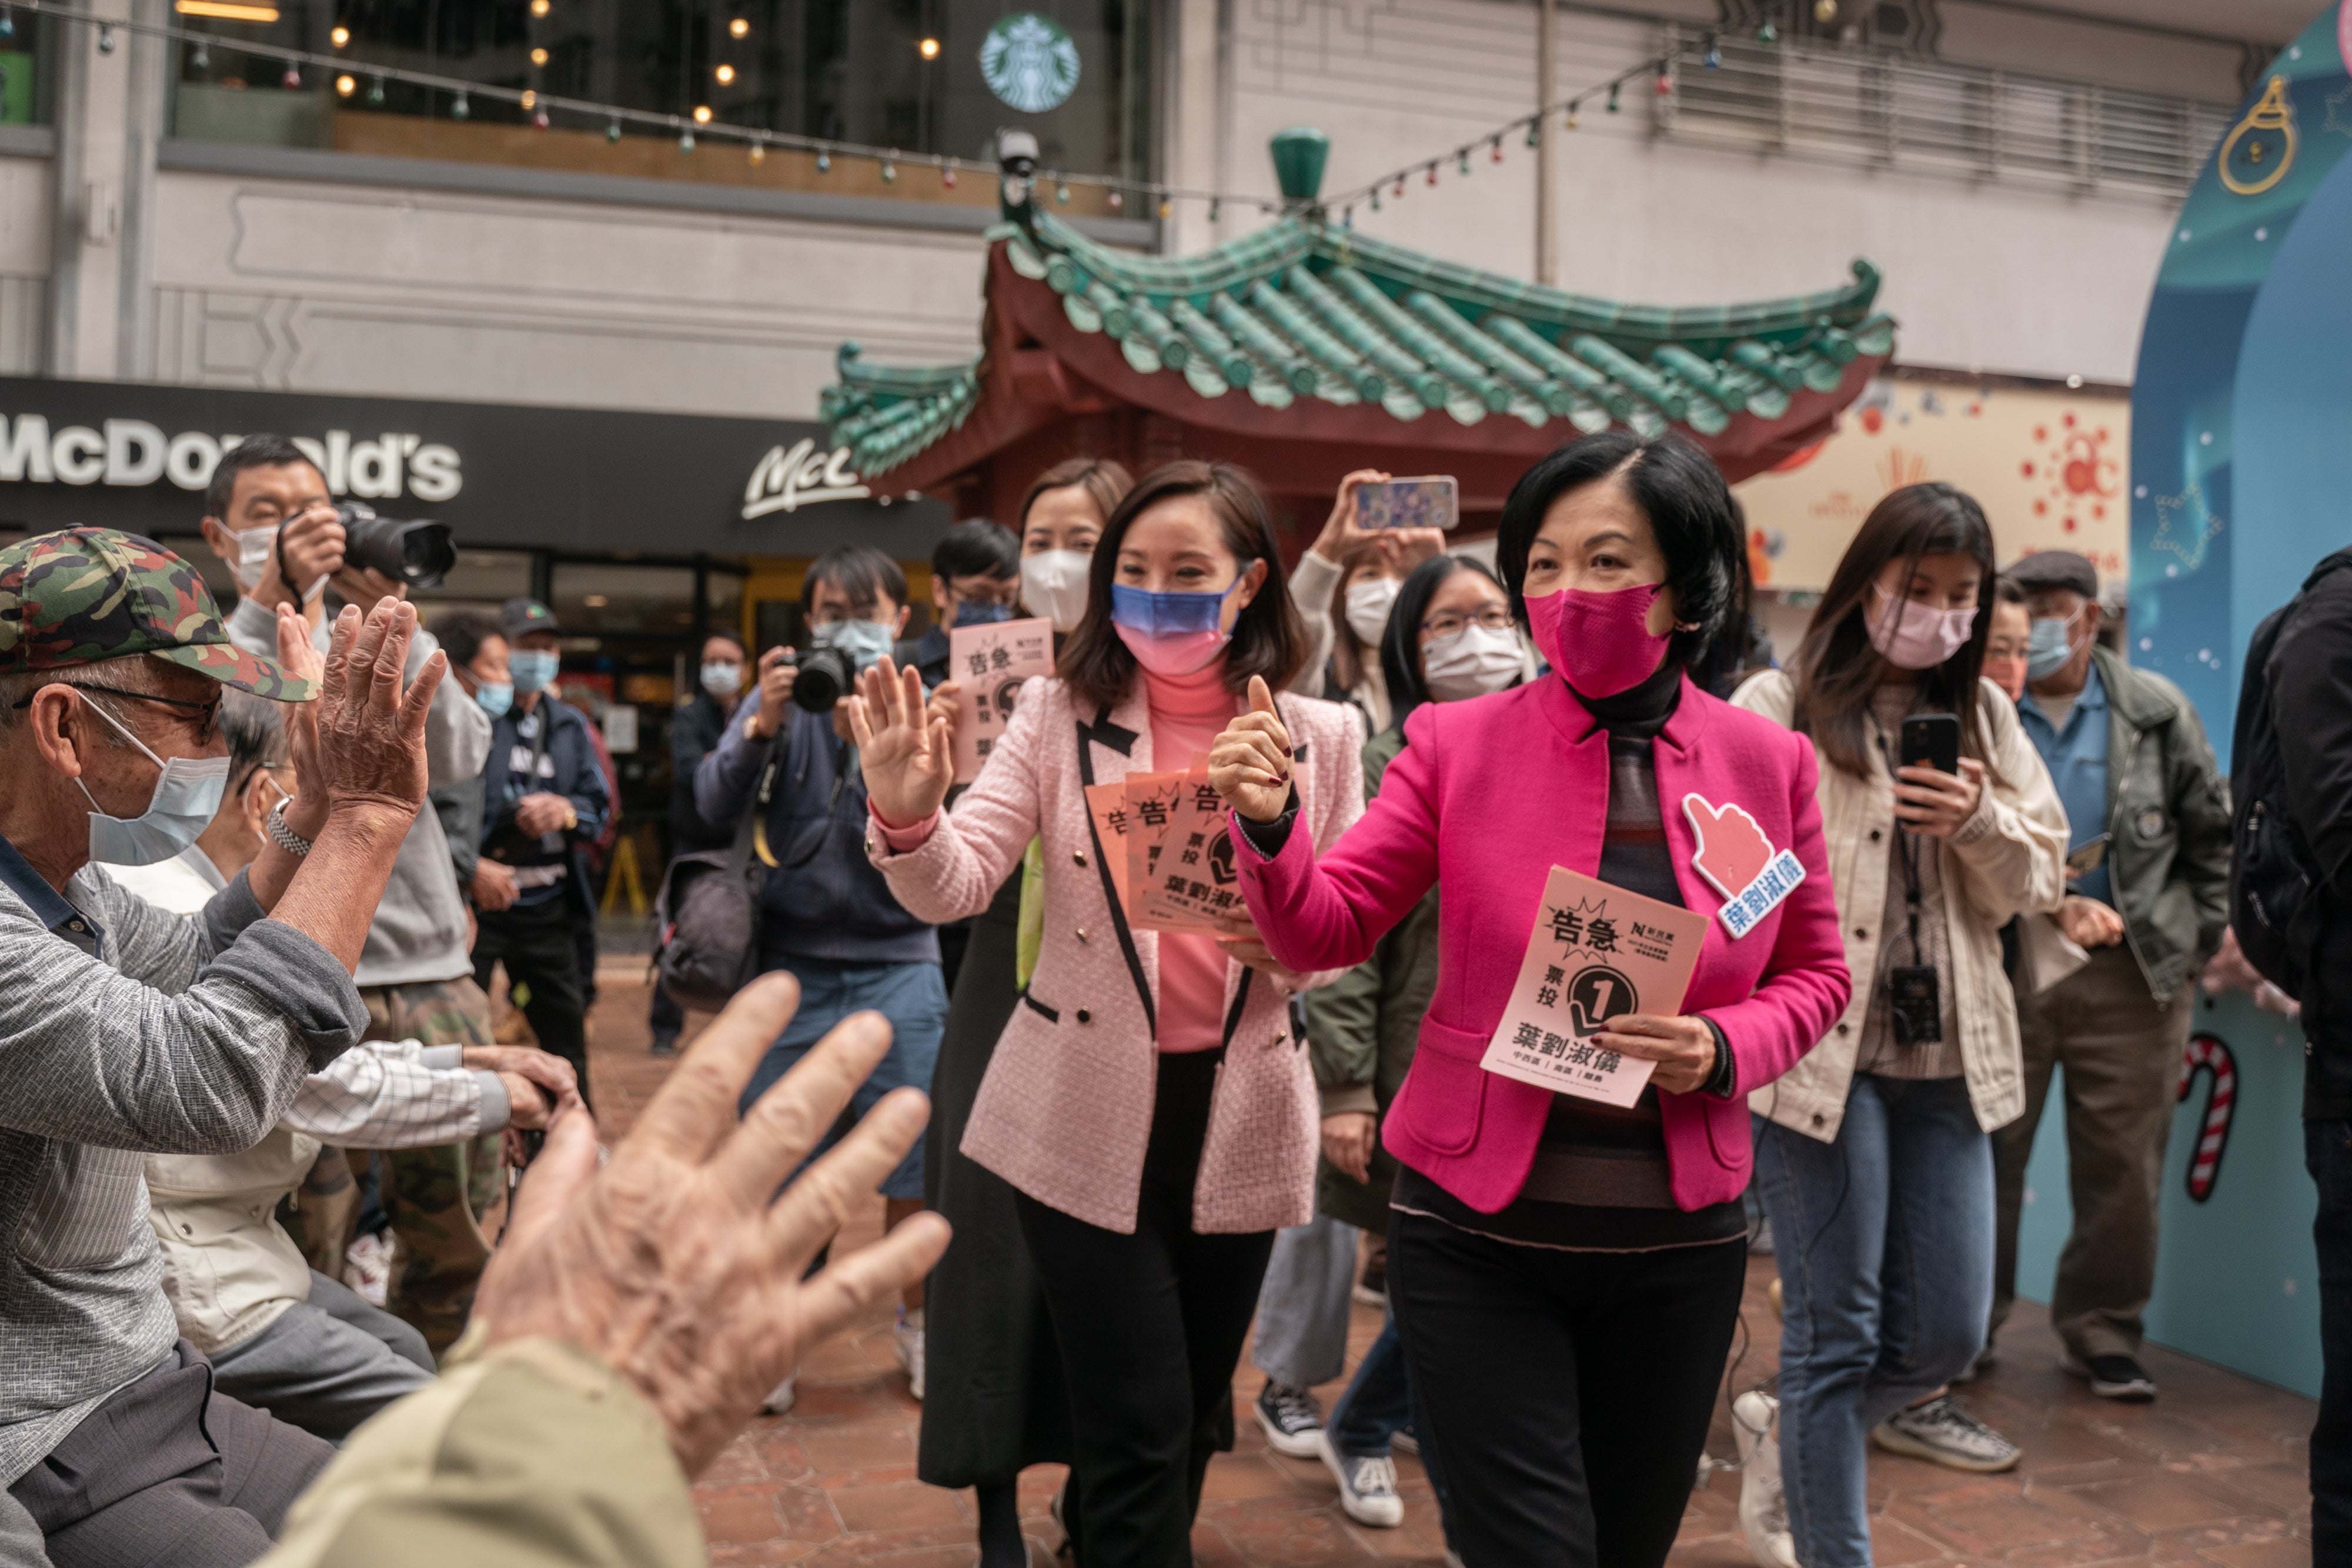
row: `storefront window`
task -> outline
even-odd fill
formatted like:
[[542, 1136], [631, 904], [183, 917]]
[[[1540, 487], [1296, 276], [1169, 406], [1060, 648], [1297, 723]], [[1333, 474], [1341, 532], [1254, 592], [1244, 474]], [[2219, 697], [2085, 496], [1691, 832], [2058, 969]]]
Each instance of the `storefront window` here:
[[[482, 85], [922, 155], [990, 159], [997, 128], [1018, 125], [1038, 135], [1047, 167], [1134, 180], [1149, 177], [1149, 0], [443, 0], [352, 6], [340, 0], [280, 0], [270, 22], [180, 17], [219, 41], [180, 46], [173, 133], [192, 140], [320, 148], [396, 157], [522, 164], [566, 171], [992, 206], [993, 181], [946, 178], [937, 167], [772, 147], [761, 155], [709, 130], [687, 151], [677, 130], [424, 87], [371, 74], [371, 68], [415, 71]], [[1113, 204], [1100, 187], [1069, 186], [1066, 211], [1146, 216], [1139, 199]], [[335, 70], [293, 68], [273, 47], [335, 55], [345, 65]]]
[[0, 124], [48, 124], [53, 119], [55, 39], [61, 24], [0, 7]]
[[426, 608], [426, 619], [455, 609], [473, 609], [495, 614], [507, 599], [529, 595], [532, 591], [534, 555], [525, 550], [458, 549], [457, 564], [439, 587], [412, 591], [412, 597]]

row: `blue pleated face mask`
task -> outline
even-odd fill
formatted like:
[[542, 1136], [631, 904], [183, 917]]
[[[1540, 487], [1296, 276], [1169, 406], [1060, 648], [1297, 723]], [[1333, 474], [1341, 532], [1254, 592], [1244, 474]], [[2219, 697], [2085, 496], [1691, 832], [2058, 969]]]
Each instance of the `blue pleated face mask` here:
[[140, 867], [174, 859], [191, 846], [215, 818], [224, 795], [230, 767], [229, 757], [161, 758], [122, 723], [85, 695], [82, 706], [104, 719], [162, 769], [146, 811], [137, 819], [118, 819], [100, 810], [84, 779], [76, 779], [91, 806], [89, 821], [90, 859], [104, 863]]
[[952, 624], [957, 627], [1003, 622], [1013, 618], [1012, 607], [1000, 601], [989, 600], [959, 600]]
[[1151, 638], [1221, 631], [1223, 605], [1245, 579], [1250, 562], [1244, 562], [1242, 571], [1226, 590], [1203, 591], [1151, 591], [1115, 583], [1111, 587], [1111, 619], [1114, 623]]

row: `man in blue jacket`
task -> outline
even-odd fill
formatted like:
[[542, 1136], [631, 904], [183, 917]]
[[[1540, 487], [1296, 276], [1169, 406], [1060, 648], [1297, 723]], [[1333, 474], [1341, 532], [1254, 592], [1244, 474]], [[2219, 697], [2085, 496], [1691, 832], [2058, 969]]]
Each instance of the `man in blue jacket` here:
[[540, 1045], [573, 1064], [583, 1102], [589, 1098], [583, 980], [579, 968], [579, 932], [596, 919], [583, 850], [597, 838], [612, 803], [588, 731], [586, 716], [552, 695], [560, 661], [558, 624], [546, 604], [520, 597], [503, 605], [499, 615], [508, 643], [513, 704], [495, 720], [489, 758], [483, 776], [482, 846], [474, 885], [479, 930], [472, 955], [477, 982], [488, 989], [493, 966], [500, 960]]
[[[895, 1030], [890, 1051], [852, 1101], [860, 1117], [891, 1088], [930, 1085], [947, 1002], [935, 930], [902, 909], [866, 855], [867, 798], [843, 710], [814, 714], [791, 700], [798, 670], [787, 648], [774, 648], [761, 656], [759, 688], [745, 698], [696, 774], [696, 804], [709, 824], [732, 828], [749, 811], [761, 812], [757, 850], [769, 868], [761, 900], [761, 969], [793, 971], [803, 989], [799, 1009], [743, 1091], [746, 1109], [845, 1016], [866, 1009], [882, 1012]], [[831, 550], [811, 564], [801, 597], [815, 649], [840, 649], [863, 671], [889, 653], [908, 618], [905, 575], [890, 558], [872, 547], [853, 545]], [[922, 1209], [923, 1153], [918, 1145], [882, 1185], [889, 1227]], [[917, 1397], [923, 1392], [920, 1281], [908, 1287], [894, 1341]], [[951, 709], [956, 688], [950, 684], [935, 694], [934, 703]], [[789, 1406], [789, 1379], [771, 1398], [772, 1410]]]

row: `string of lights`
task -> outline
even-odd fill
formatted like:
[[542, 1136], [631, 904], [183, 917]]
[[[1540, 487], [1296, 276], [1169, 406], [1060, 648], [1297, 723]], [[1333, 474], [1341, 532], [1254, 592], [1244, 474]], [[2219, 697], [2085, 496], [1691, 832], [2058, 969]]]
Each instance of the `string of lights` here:
[[[675, 137], [681, 152], [693, 152], [703, 141], [732, 142], [756, 165], [773, 149], [812, 154], [817, 173], [828, 173], [838, 159], [876, 164], [884, 184], [896, 183], [901, 169], [932, 170], [944, 188], [953, 189], [964, 173], [992, 178], [999, 171], [992, 162], [872, 145], [732, 123], [719, 118], [708, 104], [684, 113], [645, 110], [523, 88], [520, 89], [362, 60], [351, 56], [255, 43], [176, 25], [149, 23], [73, 9], [57, 0], [10, 0], [0, 5], [0, 40], [11, 36], [16, 13], [46, 16], [93, 29], [100, 53], [112, 54], [119, 35], [148, 36], [189, 45], [196, 69], [207, 69], [212, 50], [282, 66], [281, 85], [299, 91], [309, 70], [327, 73], [339, 95], [381, 106], [388, 83], [415, 88], [447, 98], [452, 120], [469, 120], [476, 101], [512, 104], [538, 129], [549, 130], [559, 118], [587, 127], [602, 124], [607, 141], [618, 141], [629, 129], [646, 130]], [[1038, 183], [1054, 186], [1056, 203], [1067, 204], [1072, 188], [1101, 189], [1108, 210], [1121, 213], [1130, 196], [1157, 202], [1161, 217], [1170, 216], [1175, 201], [1205, 202], [1213, 216], [1227, 204], [1273, 213], [1281, 209], [1279, 197], [1187, 188], [1167, 183], [1080, 172], [1046, 170]], [[340, 50], [350, 39], [349, 30], [338, 26], [330, 36]], [[715, 76], [723, 87], [733, 78], [734, 67], [721, 64]], [[547, 16], [551, 0], [530, 0], [534, 16]], [[740, 16], [730, 30], [739, 38], [749, 30]], [[546, 63], [542, 49], [532, 54], [535, 66]]]

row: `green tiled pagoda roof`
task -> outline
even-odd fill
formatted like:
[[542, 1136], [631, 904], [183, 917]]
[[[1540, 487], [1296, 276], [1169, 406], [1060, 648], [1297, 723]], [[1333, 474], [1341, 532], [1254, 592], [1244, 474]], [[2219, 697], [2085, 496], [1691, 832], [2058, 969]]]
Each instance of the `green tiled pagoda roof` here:
[[[1850, 285], [1814, 295], [1735, 306], [1667, 308], [1614, 303], [1436, 259], [1329, 223], [1307, 208], [1194, 257], [1140, 256], [1111, 250], [1029, 204], [988, 233], [1013, 271], [1053, 290], [1072, 329], [1108, 338], [1137, 373], [1179, 376], [1200, 399], [1244, 398], [1275, 410], [1305, 401], [1376, 406], [1400, 422], [1435, 413], [1465, 426], [1496, 416], [1538, 428], [1561, 421], [1560, 440], [1622, 423], [1647, 436], [1678, 425], [1704, 439], [1745, 413], [1770, 422], [1790, 412], [1791, 394], [1834, 392], [1854, 359], [1892, 353], [1894, 321], [1871, 308], [1881, 279], [1869, 261], [1855, 260]], [[983, 360], [930, 370], [868, 366], [848, 342], [837, 353], [840, 382], [824, 392], [820, 410], [865, 476], [890, 472], [960, 426], [981, 400]]]

